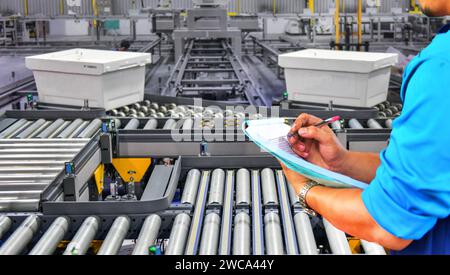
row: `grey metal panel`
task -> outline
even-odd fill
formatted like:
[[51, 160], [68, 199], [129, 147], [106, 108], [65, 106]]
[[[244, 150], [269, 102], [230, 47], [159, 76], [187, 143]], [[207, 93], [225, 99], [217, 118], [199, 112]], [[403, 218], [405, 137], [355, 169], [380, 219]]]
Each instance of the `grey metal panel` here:
[[[119, 154], [125, 156], [132, 156], [136, 157], [143, 156], [172, 156], [185, 155], [198, 156], [200, 153], [200, 142], [186, 142], [182, 143], [170, 142], [157, 142], [153, 143], [131, 142], [120, 142], [119, 147]], [[230, 147], [228, 142], [213, 142], [208, 144], [208, 152], [212, 155], [259, 155], [268, 154], [261, 152], [260, 148], [253, 143], [244, 142], [240, 143], [236, 143]]]
[[78, 202], [68, 201], [63, 202], [55, 201], [47, 201], [42, 204], [43, 213], [50, 215], [90, 215], [95, 214], [100, 215], [137, 214], [135, 213], [145, 214], [152, 213], [167, 209], [172, 201], [175, 193], [181, 171], [181, 157], [175, 163], [171, 179], [163, 197], [154, 200], [126, 201], [76, 201]]
[[173, 170], [173, 166], [157, 165], [154, 169], [149, 180], [142, 196], [141, 200], [154, 200], [163, 197], [169, 183], [170, 178]]
[[[93, 174], [95, 170], [101, 162], [101, 153], [99, 148], [92, 156], [83, 168], [82, 170], [78, 171], [78, 173], [75, 179], [75, 186], [73, 186], [70, 190], [74, 190], [75, 194], [70, 194], [70, 196], [75, 196], [76, 201], [82, 201], [82, 195], [83, 194], [79, 193], [83, 188], [86, 183]], [[64, 187], [64, 191], [68, 190], [67, 188], [71, 188], [65, 184]]]

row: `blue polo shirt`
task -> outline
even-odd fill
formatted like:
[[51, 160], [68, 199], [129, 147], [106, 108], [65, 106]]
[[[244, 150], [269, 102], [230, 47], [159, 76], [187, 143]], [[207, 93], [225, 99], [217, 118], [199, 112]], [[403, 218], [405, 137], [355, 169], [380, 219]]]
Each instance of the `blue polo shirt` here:
[[429, 46], [410, 62], [404, 73], [401, 94], [404, 107], [401, 116], [394, 121], [389, 147], [380, 154], [381, 164], [372, 183], [362, 194], [363, 202], [371, 215], [379, 225], [392, 234], [403, 239], [414, 240], [407, 248], [393, 254], [450, 254], [450, 93], [450, 24], [437, 35]]

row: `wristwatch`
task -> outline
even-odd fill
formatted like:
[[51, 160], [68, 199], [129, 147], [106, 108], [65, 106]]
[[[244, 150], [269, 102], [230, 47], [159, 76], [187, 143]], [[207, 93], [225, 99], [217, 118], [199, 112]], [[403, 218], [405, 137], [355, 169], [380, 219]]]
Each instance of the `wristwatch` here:
[[311, 216], [317, 216], [317, 214], [314, 210], [310, 209], [308, 205], [307, 206], [306, 198], [307, 194], [312, 188], [318, 186], [322, 186], [316, 182], [312, 181], [310, 181], [304, 185], [300, 191], [299, 196], [298, 194], [300, 205], [303, 208], [304, 212]]

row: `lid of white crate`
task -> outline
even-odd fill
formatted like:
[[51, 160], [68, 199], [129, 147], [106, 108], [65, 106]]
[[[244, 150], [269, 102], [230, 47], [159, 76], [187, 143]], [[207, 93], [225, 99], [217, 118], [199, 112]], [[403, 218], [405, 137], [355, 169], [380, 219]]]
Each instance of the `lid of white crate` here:
[[391, 53], [378, 53], [364, 52], [342, 51], [323, 50], [315, 49], [309, 49], [300, 51], [279, 55], [279, 65], [284, 68], [297, 69], [307, 69], [312, 70], [335, 71], [367, 73], [380, 69], [391, 66], [397, 63], [398, 55]]
[[127, 69], [134, 67], [141, 66], [151, 63], [151, 54], [147, 53], [126, 52], [118, 51], [111, 51], [84, 49], [72, 49], [70, 50], [62, 51], [40, 55], [27, 57], [26, 60], [26, 67], [32, 70], [79, 74], [100, 75], [110, 72]]

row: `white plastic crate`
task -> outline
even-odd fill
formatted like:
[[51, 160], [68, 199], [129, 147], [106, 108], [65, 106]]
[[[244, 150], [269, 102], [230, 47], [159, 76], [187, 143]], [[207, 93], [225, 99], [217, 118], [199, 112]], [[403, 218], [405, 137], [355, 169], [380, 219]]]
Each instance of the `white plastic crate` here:
[[309, 49], [296, 52], [285, 54], [279, 56], [279, 65], [285, 69], [285, 76], [287, 85], [288, 99], [294, 101], [302, 101], [328, 104], [331, 100], [335, 105], [340, 105], [358, 107], [372, 107], [386, 100], [390, 80], [391, 66], [397, 63], [397, 54], [339, 51]]
[[39, 101], [46, 103], [70, 105], [75, 106], [83, 106], [86, 99], [90, 107], [99, 107], [108, 110], [143, 100], [144, 96], [145, 76], [145, 65], [151, 62], [151, 54], [141, 53], [79, 49], [70, 50], [51, 53], [26, 58], [26, 66], [33, 71], [38, 91]]

